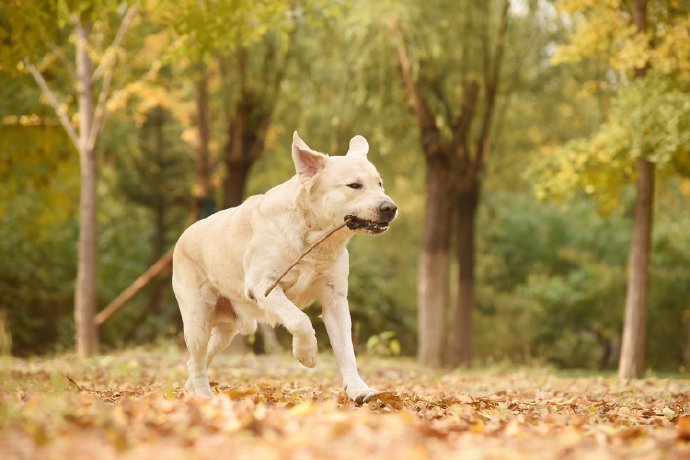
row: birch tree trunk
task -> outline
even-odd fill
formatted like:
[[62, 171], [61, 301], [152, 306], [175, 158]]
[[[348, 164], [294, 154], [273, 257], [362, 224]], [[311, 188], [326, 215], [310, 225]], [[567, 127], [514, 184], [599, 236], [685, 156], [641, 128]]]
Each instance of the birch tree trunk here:
[[88, 51], [89, 33], [88, 25], [84, 25], [76, 18], [75, 23], [77, 35], [76, 50], [76, 70], [79, 116], [79, 149], [81, 179], [77, 278], [76, 283], [74, 312], [75, 316], [77, 352], [80, 357], [87, 357], [96, 352], [98, 347], [97, 327], [94, 321], [96, 306], [97, 237], [97, 167], [94, 147], [90, 141], [90, 132], [93, 127], [94, 109], [93, 101], [92, 64]]
[[[48, 103], [54, 110], [73, 145], [79, 153], [80, 163], [80, 179], [79, 232], [74, 312], [76, 348], [80, 358], [92, 355], [98, 348], [98, 327], [95, 321], [97, 261], [97, 182], [98, 178], [97, 163], [95, 151], [99, 135], [103, 127], [107, 114], [106, 104], [108, 100], [117, 55], [114, 51], [120, 46], [132, 21], [139, 9], [136, 5], [127, 9], [112, 43], [103, 54], [103, 58], [95, 70], [89, 53], [94, 51], [89, 44], [91, 23], [83, 24], [78, 13], [74, 13], [70, 17], [76, 35], [75, 52], [76, 66], [72, 66], [69, 60], [63, 58], [62, 63], [69, 67], [70, 73], [74, 74], [77, 97], [79, 127], [78, 132], [73, 125], [65, 107], [51, 89], [41, 72], [28, 58], [24, 60], [26, 67], [40, 88]], [[97, 101], [94, 105], [94, 86], [96, 81], [102, 82]]]
[[638, 175], [636, 187], [637, 196], [636, 200], [633, 236], [631, 244], [622, 345], [618, 374], [621, 379], [641, 378], [644, 374], [644, 360], [646, 329], [647, 304], [648, 271], [651, 243], [655, 168], [653, 164], [645, 159], [638, 159]]
[[[636, 197], [633, 236], [631, 243], [622, 346], [618, 372], [620, 379], [642, 378], [644, 373], [644, 359], [646, 328], [647, 306], [648, 268], [649, 264], [652, 232], [655, 165], [644, 158], [640, 158], [637, 163]], [[647, 26], [647, 0], [635, 0], [633, 6], [633, 16], [638, 33], [645, 33]], [[635, 73], [636, 78], [644, 77], [646, 68], [638, 68]]]

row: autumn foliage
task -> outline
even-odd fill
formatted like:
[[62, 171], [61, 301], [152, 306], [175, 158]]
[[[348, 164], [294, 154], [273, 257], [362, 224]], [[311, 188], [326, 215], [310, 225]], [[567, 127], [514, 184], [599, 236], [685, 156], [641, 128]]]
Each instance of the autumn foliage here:
[[174, 459], [215, 458], [259, 459], [288, 458], [593, 458], [682, 458], [690, 454], [690, 384], [684, 380], [657, 378], [623, 383], [611, 377], [555, 375], [550, 371], [507, 369], [433, 371], [406, 360], [363, 359], [362, 369], [371, 385], [383, 391], [378, 397], [359, 407], [345, 397], [332, 358], [322, 356], [317, 371], [306, 370], [287, 357], [221, 357], [211, 376], [216, 398], [209, 401], [184, 397], [180, 388], [185, 378], [184, 356], [173, 346], [155, 351], [138, 350], [96, 358], [77, 364], [72, 354], [44, 360], [6, 360], [1, 372], [0, 409], [0, 448], [5, 459], [82, 458]]

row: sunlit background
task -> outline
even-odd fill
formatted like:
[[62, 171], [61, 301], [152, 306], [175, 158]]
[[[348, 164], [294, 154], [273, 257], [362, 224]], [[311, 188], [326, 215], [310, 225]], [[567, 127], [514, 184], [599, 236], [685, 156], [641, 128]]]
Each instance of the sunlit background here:
[[[400, 217], [383, 237], [356, 236], [351, 243], [350, 301], [357, 353], [418, 356], [423, 363], [456, 365], [509, 363], [597, 370], [616, 370], [620, 359], [632, 234], [635, 226], [639, 158], [650, 160], [656, 180], [646, 310], [645, 370], [686, 373], [690, 362], [690, 19], [687, 1], [649, 1], [642, 32], [628, 1], [606, 1], [344, 1], [156, 0], [129, 2], [11, 0], [0, 5], [0, 351], [22, 356], [75, 350], [75, 300], [79, 238], [96, 234], [96, 264], [81, 269], [94, 274], [95, 301], [78, 306], [98, 313], [162, 258], [158, 271], [100, 326], [82, 326], [97, 332], [100, 352], [134, 345], [181, 340], [181, 320], [172, 292], [166, 254], [189, 223], [269, 188], [294, 174], [289, 148], [294, 129], [314, 149], [334, 155], [344, 154], [350, 137], [362, 133], [371, 145], [369, 157], [382, 174], [387, 192], [400, 207]], [[80, 191], [88, 171], [87, 156], [96, 162], [97, 231], [80, 224]], [[263, 330], [236, 348], [261, 353], [290, 342], [287, 332]], [[309, 309], [322, 347], [328, 343], [318, 307]], [[422, 271], [420, 260], [447, 252]], [[421, 281], [435, 287], [430, 295], [417, 289]]]

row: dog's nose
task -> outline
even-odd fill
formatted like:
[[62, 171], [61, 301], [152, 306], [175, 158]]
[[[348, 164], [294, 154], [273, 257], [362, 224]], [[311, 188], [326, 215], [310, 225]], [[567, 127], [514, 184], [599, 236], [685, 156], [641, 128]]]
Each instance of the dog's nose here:
[[381, 216], [385, 219], [389, 221], [394, 218], [398, 208], [391, 200], [386, 200], [381, 203], [379, 207], [379, 211]]

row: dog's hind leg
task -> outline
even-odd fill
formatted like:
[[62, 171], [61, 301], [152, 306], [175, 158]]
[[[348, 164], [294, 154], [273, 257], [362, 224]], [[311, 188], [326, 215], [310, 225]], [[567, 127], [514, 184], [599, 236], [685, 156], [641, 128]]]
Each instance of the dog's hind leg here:
[[209, 366], [216, 355], [229, 346], [233, 339], [237, 334], [238, 332], [235, 325], [221, 323], [213, 327], [209, 344], [206, 356], [206, 365]]
[[210, 325], [208, 320], [199, 319], [195, 321], [184, 320], [184, 335], [186, 344], [190, 354], [187, 364], [189, 372], [189, 378], [185, 386], [185, 391], [192, 395], [211, 398], [213, 394], [209, 384], [206, 358], [210, 334]]
[[211, 332], [211, 317], [213, 310], [213, 304], [209, 304], [202, 292], [202, 283], [197, 279], [198, 275], [187, 265], [179, 264], [176, 271], [174, 264], [173, 281], [173, 289], [182, 315], [185, 341], [190, 354], [187, 364], [189, 372], [189, 378], [185, 385], [185, 392], [192, 395], [209, 398], [213, 397], [213, 393], [210, 387], [208, 379], [206, 356]]

